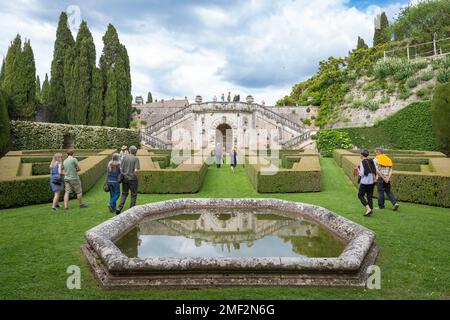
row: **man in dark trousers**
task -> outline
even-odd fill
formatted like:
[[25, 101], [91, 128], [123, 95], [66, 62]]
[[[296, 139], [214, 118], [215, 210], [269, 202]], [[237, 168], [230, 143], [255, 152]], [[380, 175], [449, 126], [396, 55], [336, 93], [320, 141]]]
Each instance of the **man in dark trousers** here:
[[121, 163], [121, 172], [123, 177], [122, 182], [122, 194], [121, 201], [116, 214], [120, 214], [125, 204], [129, 192], [131, 191], [130, 208], [135, 206], [137, 197], [138, 183], [138, 175], [140, 168], [140, 164], [139, 160], [136, 156], [137, 152], [137, 148], [135, 146], [131, 146], [129, 149], [130, 154], [125, 155]]

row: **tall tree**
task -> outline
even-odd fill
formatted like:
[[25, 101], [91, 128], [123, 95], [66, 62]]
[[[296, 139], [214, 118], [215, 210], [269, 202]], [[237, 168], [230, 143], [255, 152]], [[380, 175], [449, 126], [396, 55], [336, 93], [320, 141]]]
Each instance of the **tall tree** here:
[[153, 101], [152, 93], [150, 92], [148, 92], [147, 101], [146, 100], [147, 105], [148, 103], [152, 103]]
[[104, 118], [103, 125], [105, 126], [116, 127], [118, 123], [118, 118], [117, 120], [118, 115], [117, 96], [117, 84], [114, 70], [110, 68], [107, 72], [107, 83], [106, 88], [107, 86], [104, 102]]
[[0, 89], [1, 87], [4, 79], [5, 59], [2, 60], [2, 65], [0, 71]]
[[368, 45], [365, 43], [364, 39], [359, 36], [358, 37], [357, 44], [357, 48], [356, 48], [357, 50], [362, 49], [368, 49]]
[[90, 102], [88, 116], [88, 125], [94, 125], [101, 126], [103, 122], [103, 86], [102, 77], [100, 69], [96, 68], [93, 71], [92, 84], [90, 98]]
[[56, 39], [54, 47], [53, 59], [51, 67], [51, 71], [50, 90], [49, 99], [50, 115], [51, 121], [65, 123], [67, 122], [66, 97], [64, 82], [65, 58], [66, 60], [67, 51], [74, 46], [74, 39], [68, 26], [66, 13], [62, 12], [60, 16], [56, 35]]
[[95, 67], [95, 47], [91, 33], [88, 28], [87, 24], [84, 20], [80, 26], [74, 47], [68, 50], [66, 54], [64, 73], [64, 84], [66, 92], [66, 98], [68, 113], [68, 122], [72, 124], [87, 124], [88, 120], [88, 113], [90, 102], [90, 96], [92, 85], [92, 74]]
[[41, 96], [41, 84], [40, 80], [39, 75], [37, 75], [36, 80], [35, 86], [36, 88], [36, 100], [39, 104], [42, 103]]
[[0, 155], [3, 155], [6, 151], [8, 145], [10, 134], [10, 123], [8, 113], [8, 109], [7, 100], [3, 92], [0, 89]]
[[117, 115], [119, 127], [128, 127], [131, 119], [131, 105], [132, 101], [131, 90], [131, 85], [130, 66], [129, 59], [126, 48], [121, 44], [116, 30], [113, 25], [109, 24], [103, 39], [104, 46], [102, 55], [100, 59], [100, 70], [101, 70], [104, 84], [103, 93], [106, 101], [106, 93], [108, 89], [109, 81], [107, 81], [107, 75], [110, 69], [115, 73], [116, 92], [118, 111]]
[[388, 18], [387, 17], [384, 11], [381, 15], [380, 15], [378, 23], [376, 23], [375, 28], [373, 41], [373, 45], [374, 47], [378, 45], [386, 43], [390, 41], [389, 26]]
[[36, 72], [34, 56], [30, 41], [24, 41], [23, 50], [20, 35], [17, 35], [8, 50], [5, 60], [2, 88], [8, 101], [9, 116], [13, 119], [23, 119], [28, 120], [35, 114], [36, 108]]
[[48, 106], [49, 100], [49, 96], [50, 86], [47, 73], [46, 75], [45, 73], [45, 79], [42, 85], [41, 92], [41, 102], [43, 105]]
[[449, 26], [450, 16], [450, 5], [449, 0], [430, 0], [428, 1], [422, 1], [410, 6], [407, 6], [401, 9], [395, 22], [392, 27], [395, 36], [395, 40], [402, 40], [410, 38], [414, 38], [418, 43], [432, 41], [435, 35], [437, 39], [442, 39], [450, 37], [450, 30]]

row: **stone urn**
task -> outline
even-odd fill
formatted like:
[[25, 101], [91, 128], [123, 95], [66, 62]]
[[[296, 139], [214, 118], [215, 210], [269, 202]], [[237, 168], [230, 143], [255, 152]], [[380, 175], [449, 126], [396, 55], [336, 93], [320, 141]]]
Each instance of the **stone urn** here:
[[254, 101], [254, 99], [252, 95], [248, 95], [246, 98], [246, 102], [249, 104], [252, 104]]
[[198, 95], [195, 97], [195, 102], [198, 104], [202, 103], [202, 96]]

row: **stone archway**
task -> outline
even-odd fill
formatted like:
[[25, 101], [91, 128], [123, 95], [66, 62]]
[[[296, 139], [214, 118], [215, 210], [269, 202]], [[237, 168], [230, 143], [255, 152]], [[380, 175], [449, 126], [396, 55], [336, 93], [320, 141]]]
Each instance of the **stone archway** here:
[[220, 143], [223, 148], [227, 153], [231, 152], [231, 151], [233, 147], [233, 133], [232, 129], [230, 125], [226, 123], [222, 123], [217, 126], [216, 131], [216, 144]]

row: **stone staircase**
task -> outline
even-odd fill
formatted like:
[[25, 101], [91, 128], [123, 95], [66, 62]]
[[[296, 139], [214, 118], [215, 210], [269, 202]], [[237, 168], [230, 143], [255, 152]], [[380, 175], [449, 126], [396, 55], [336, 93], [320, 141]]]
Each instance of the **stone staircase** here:
[[255, 112], [264, 119], [274, 124], [283, 126], [284, 128], [288, 128], [294, 133], [298, 134], [291, 139], [282, 143], [281, 144], [283, 148], [292, 148], [310, 139], [311, 131], [306, 130], [304, 126], [261, 105], [253, 103], [237, 102], [230, 103], [226, 102], [205, 102], [207, 103], [192, 104], [161, 119], [141, 130], [141, 140], [145, 145], [156, 148], [165, 149], [169, 149], [171, 144], [169, 141], [164, 141], [156, 137], [156, 134], [161, 130], [169, 128], [175, 124], [176, 122], [197, 111], [235, 111], [233, 112], [246, 111]]

